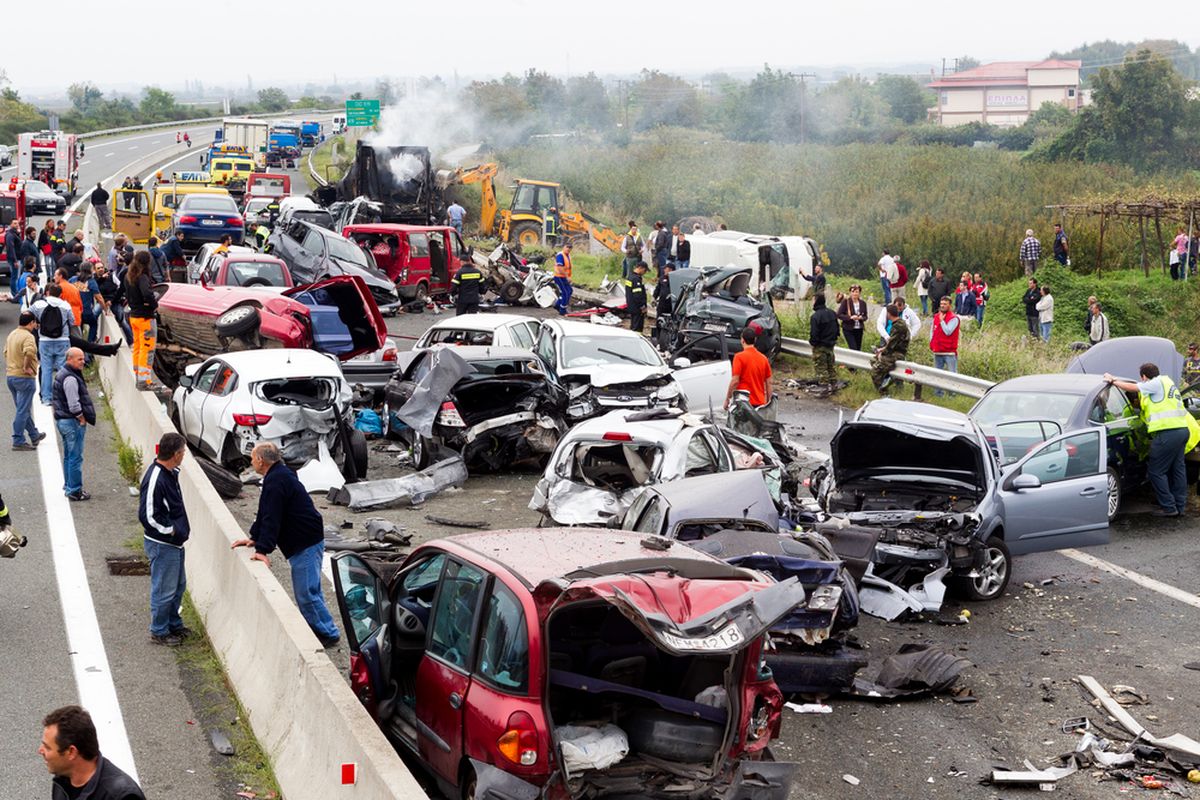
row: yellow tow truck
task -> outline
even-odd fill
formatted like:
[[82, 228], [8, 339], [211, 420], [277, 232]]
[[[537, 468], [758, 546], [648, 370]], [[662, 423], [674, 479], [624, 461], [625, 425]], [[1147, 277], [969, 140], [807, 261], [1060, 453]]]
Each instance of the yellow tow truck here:
[[119, 188], [114, 190], [111, 201], [112, 205], [113, 230], [127, 235], [135, 243], [144, 245], [152, 234], [162, 243], [170, 237], [173, 214], [183, 196], [190, 194], [230, 194], [224, 187], [210, 185], [210, 174], [202, 171], [173, 172], [169, 182], [159, 181], [151, 191], [144, 189], [129, 189]]

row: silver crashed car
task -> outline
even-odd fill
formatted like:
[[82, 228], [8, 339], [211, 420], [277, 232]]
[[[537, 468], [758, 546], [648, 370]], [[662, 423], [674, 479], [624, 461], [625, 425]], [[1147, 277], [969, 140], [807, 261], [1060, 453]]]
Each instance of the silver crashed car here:
[[[930, 598], [933, 584], [946, 578], [971, 600], [988, 600], [999, 596], [1009, 583], [1013, 555], [1108, 543], [1106, 439], [1102, 428], [1071, 431], [1040, 442], [1017, 458], [1004, 458], [1004, 425], [986, 434], [972, 419], [961, 413], [923, 403], [883, 399], [867, 403], [837, 430], [831, 442], [831, 463], [814, 471], [810, 484], [822, 509], [835, 520], [881, 530], [867, 578], [876, 577], [875, 587], [905, 594], [903, 602]], [[868, 598], [864, 592], [863, 609], [870, 611]], [[940, 593], [931, 608], [940, 606]]]

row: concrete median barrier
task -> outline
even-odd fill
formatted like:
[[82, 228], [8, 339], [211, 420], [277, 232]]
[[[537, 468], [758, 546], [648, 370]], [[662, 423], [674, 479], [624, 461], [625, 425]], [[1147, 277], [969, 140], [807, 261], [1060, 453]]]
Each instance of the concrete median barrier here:
[[[188, 590], [256, 735], [270, 759], [284, 796], [292, 800], [332, 800], [338, 798], [368, 798], [372, 800], [417, 800], [427, 797], [324, 651], [286, 591], [266, 566], [248, 559], [247, 550], [231, 551], [230, 543], [246, 535], [194, 459], [186, 459], [181, 470], [181, 483], [192, 529], [186, 555]], [[116, 357], [99, 359], [101, 381], [122, 436], [151, 459], [160, 436], [175, 429], [155, 396], [135, 389], [129, 348], [122, 348]], [[342, 764], [357, 764], [357, 784], [342, 785]], [[103, 332], [115, 340], [121, 335], [113, 317], [105, 315]]]

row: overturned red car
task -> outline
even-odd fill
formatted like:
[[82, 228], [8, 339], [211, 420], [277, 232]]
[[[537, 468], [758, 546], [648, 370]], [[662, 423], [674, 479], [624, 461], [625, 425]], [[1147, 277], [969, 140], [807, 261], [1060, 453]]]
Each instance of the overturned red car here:
[[387, 328], [366, 284], [356, 276], [336, 276], [311, 284], [287, 288], [262, 286], [240, 287], [168, 283], [157, 285], [159, 323], [157, 345], [154, 356], [154, 372], [165, 385], [174, 388], [188, 363], [223, 352], [268, 348], [309, 348], [330, 354], [343, 361], [381, 349], [386, 343]]
[[333, 556], [335, 589], [351, 653], [350, 680], [356, 694], [397, 746], [419, 758], [449, 798], [719, 798], [723, 800], [784, 800], [796, 764], [773, 761], [767, 744], [778, 735], [783, 698], [762, 659], [766, 630], [805, 598], [805, 589], [794, 578], [778, 583], [758, 572], [735, 567], [680, 544], [627, 532], [577, 528], [492, 531], [450, 537], [420, 545], [385, 582], [362, 556], [347, 551]]

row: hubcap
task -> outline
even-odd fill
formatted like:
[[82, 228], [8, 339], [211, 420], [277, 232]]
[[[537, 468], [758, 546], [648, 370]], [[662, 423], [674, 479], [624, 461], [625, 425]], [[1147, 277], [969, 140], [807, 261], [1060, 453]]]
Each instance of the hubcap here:
[[248, 306], [244, 306], [234, 309], [232, 309], [224, 314], [222, 319], [225, 324], [229, 324], [237, 322], [250, 316], [254, 309]]
[[1120, 499], [1120, 484], [1117, 476], [1110, 473], [1108, 475], [1108, 515], [1110, 519], [1116, 515]]
[[982, 596], [991, 596], [997, 593], [1003, 585], [1007, 576], [1007, 562], [1002, 551], [997, 548], [988, 548], [985, 553], [985, 562], [979, 571], [979, 575], [973, 579], [976, 590]]

